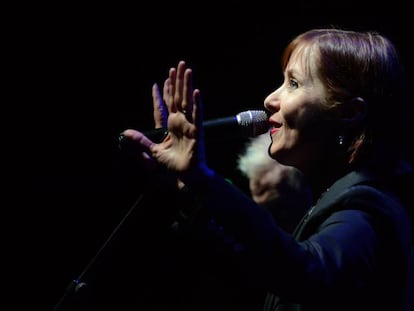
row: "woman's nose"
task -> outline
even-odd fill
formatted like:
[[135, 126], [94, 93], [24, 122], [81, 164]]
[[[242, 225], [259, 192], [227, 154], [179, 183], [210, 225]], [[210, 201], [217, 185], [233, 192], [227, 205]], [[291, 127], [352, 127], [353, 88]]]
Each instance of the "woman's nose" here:
[[278, 111], [279, 109], [279, 103], [278, 90], [276, 90], [270, 94], [265, 98], [264, 103], [264, 107], [268, 110], [272, 112]]

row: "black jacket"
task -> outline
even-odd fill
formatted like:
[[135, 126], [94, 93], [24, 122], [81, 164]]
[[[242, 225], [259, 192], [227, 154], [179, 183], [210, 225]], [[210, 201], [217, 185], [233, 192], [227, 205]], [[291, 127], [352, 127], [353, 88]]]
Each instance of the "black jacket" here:
[[263, 310], [377, 310], [381, 309], [402, 310], [410, 255], [413, 245], [410, 217], [396, 192], [397, 179], [380, 179], [368, 172], [354, 171], [335, 182], [321, 197], [315, 206], [311, 207], [297, 228], [293, 236], [286, 233], [275, 223], [270, 214], [256, 205], [248, 198], [223, 179], [216, 176], [209, 181], [190, 190], [193, 194], [199, 207], [194, 217], [188, 217], [192, 222], [192, 232], [198, 242], [205, 241], [206, 252], [219, 254], [233, 263], [228, 265], [235, 273], [230, 276], [238, 275], [238, 282], [245, 282], [247, 287], [259, 288], [269, 293]]
[[[94, 292], [87, 294], [87, 303], [81, 308], [72, 308], [67, 310], [92, 310], [213, 311], [357, 310], [403, 310], [404, 292], [408, 302], [414, 288], [406, 289], [405, 282], [408, 274], [409, 254], [413, 246], [411, 223], [406, 210], [396, 195], [405, 182], [390, 179], [382, 180], [367, 172], [352, 172], [333, 184], [303, 218], [293, 235], [282, 230], [270, 213], [253, 202], [251, 198], [219, 176], [215, 176], [178, 194], [151, 195], [136, 219], [138, 223], [131, 223], [112, 252], [114, 259], [106, 259], [93, 280], [89, 278], [90, 289]], [[177, 221], [173, 211], [176, 207], [179, 216]], [[170, 210], [171, 217], [165, 217], [166, 210]], [[167, 196], [171, 203], [164, 203]], [[160, 203], [155, 202], [159, 196]]]

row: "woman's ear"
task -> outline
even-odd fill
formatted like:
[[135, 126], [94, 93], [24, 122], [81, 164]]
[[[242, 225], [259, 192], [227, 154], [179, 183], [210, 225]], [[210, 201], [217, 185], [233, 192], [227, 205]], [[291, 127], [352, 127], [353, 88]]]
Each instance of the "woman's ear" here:
[[351, 126], [351, 127], [360, 125], [366, 117], [368, 107], [364, 99], [360, 97], [356, 97], [338, 107], [340, 111], [339, 112], [339, 119], [343, 125]]

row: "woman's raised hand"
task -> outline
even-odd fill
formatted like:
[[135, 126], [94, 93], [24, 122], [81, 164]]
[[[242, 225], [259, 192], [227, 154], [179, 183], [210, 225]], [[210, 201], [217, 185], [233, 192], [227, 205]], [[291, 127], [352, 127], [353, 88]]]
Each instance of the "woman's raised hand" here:
[[186, 67], [185, 61], [180, 61], [177, 67], [169, 69], [169, 77], [165, 80], [163, 90], [163, 97], [161, 100], [158, 88], [155, 84], [153, 90], [154, 119], [156, 127], [168, 127], [168, 134], [162, 142], [158, 143], [153, 142], [141, 132], [131, 129], [125, 130], [123, 134], [125, 138], [133, 141], [139, 144], [147, 158], [154, 160], [170, 170], [177, 172], [185, 172], [195, 168], [205, 167], [204, 136], [202, 125], [202, 110], [200, 93], [198, 89], [193, 89], [192, 70]]

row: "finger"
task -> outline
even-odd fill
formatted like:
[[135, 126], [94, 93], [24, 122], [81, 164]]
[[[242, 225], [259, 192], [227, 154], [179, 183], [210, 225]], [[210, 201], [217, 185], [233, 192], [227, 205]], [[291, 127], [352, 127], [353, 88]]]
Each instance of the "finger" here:
[[205, 151], [205, 146], [203, 142], [204, 140], [204, 129], [202, 124], [203, 120], [203, 116], [202, 113], [203, 109], [202, 106], [202, 102], [200, 92], [198, 89], [195, 89], [192, 94], [193, 98], [193, 109], [192, 116], [197, 129], [198, 135], [198, 141], [202, 143], [198, 143], [198, 155], [200, 163], [205, 162], [205, 156], [206, 158]]
[[140, 147], [143, 151], [150, 154], [152, 153], [152, 149], [155, 144], [148, 138], [142, 133], [138, 131], [132, 129], [128, 129], [128, 130], [123, 131], [120, 136], [121, 136], [124, 143], [127, 142], [133, 143]]
[[203, 128], [202, 124], [203, 120], [202, 109], [202, 104], [200, 92], [198, 89], [195, 89], [192, 94], [193, 101], [192, 114], [193, 119], [199, 132], [202, 132]]
[[176, 85], [175, 87], [176, 81], [177, 71], [174, 67], [169, 70], [169, 76], [164, 85], [168, 88], [167, 89], [168, 94], [166, 100], [167, 105], [169, 110], [169, 112], [177, 112], [177, 107], [174, 102], [174, 96]]
[[142, 167], [149, 172], [153, 172], [156, 167], [156, 163], [152, 155], [152, 148], [153, 144], [141, 133], [137, 131], [133, 130], [125, 130], [119, 137], [119, 148], [127, 155], [136, 156], [140, 156], [143, 162], [139, 162], [144, 165]]
[[171, 107], [172, 103], [172, 99], [171, 90], [172, 86], [171, 85], [171, 78], [169, 77], [164, 81], [163, 92], [163, 101], [164, 101], [168, 114], [168, 107]]
[[183, 98], [184, 78], [185, 71], [185, 62], [183, 61], [178, 62], [177, 71], [175, 82], [175, 87], [173, 95], [174, 97], [174, 102], [178, 110], [181, 111], [183, 110], [182, 104]]
[[161, 96], [161, 94], [159, 88], [157, 84], [154, 84], [152, 88], [153, 108], [153, 115], [155, 124], [155, 128], [157, 128], [166, 127], [168, 115], [167, 109], [165, 104]]
[[182, 108], [185, 113], [187, 117], [191, 117], [193, 120], [192, 116], [193, 108], [193, 96], [192, 75], [192, 70], [188, 68], [185, 72], [184, 76], [183, 97]]

